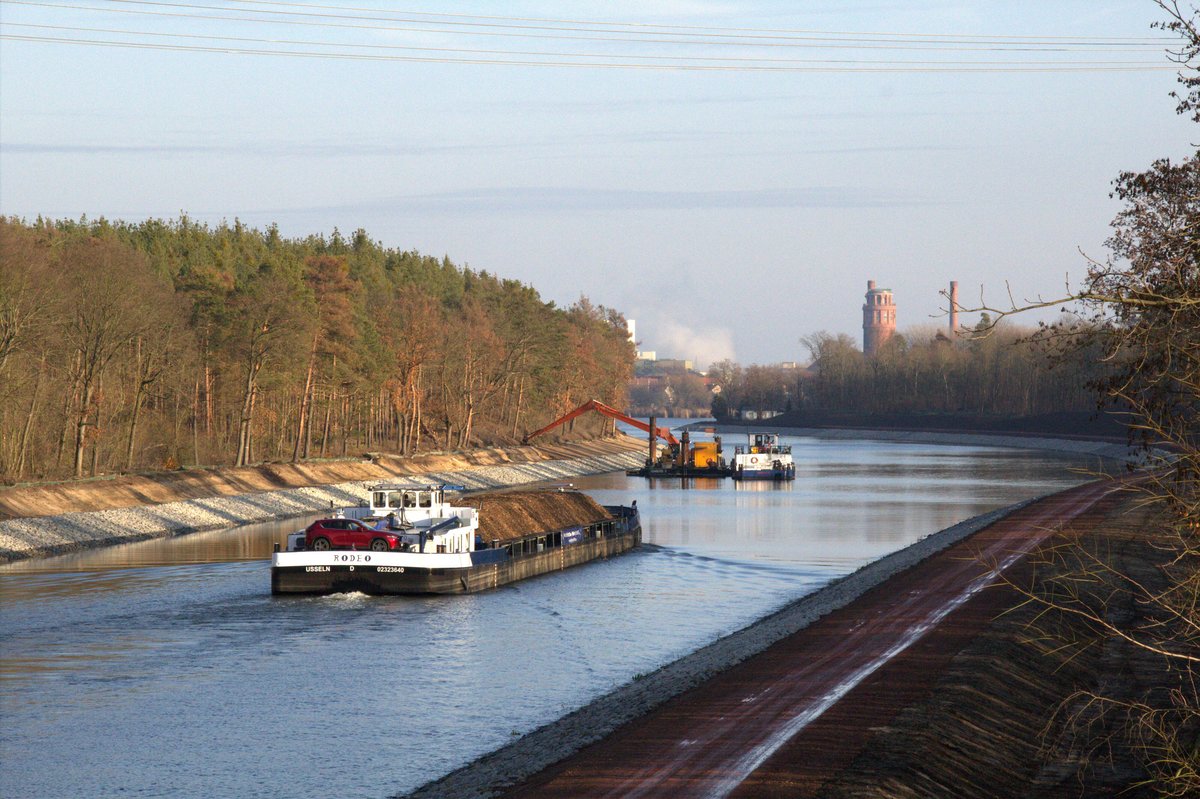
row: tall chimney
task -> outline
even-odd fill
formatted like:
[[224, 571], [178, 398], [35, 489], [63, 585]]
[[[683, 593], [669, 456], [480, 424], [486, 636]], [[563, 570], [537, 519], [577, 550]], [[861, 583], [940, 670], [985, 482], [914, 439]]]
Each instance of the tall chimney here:
[[949, 328], [952, 335], [956, 333], [959, 327], [958, 320], [958, 285], [957, 281], [951, 281], [949, 294], [950, 300]]

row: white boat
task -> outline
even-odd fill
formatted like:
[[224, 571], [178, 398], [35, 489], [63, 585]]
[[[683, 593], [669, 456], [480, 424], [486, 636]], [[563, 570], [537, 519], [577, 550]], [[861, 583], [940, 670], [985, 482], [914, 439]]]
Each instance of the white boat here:
[[[347, 508], [288, 536], [286, 549], [274, 552], [270, 569], [273, 594], [361, 592], [376, 594], [470, 593], [636, 548], [642, 539], [637, 507], [599, 506], [580, 496], [593, 509], [582, 523], [559, 529], [530, 530], [514, 537], [484, 541], [480, 534], [480, 510], [470, 506], [452, 506], [446, 499], [446, 485], [381, 484], [371, 487], [369, 504]], [[541, 499], [559, 506], [571, 502], [559, 492], [547, 500], [543, 490]], [[514, 491], [506, 495], [508, 501], [531, 502]]]
[[731, 465], [733, 479], [738, 480], [766, 479], [773, 480], [795, 480], [795, 466], [792, 457], [790, 445], [780, 445], [778, 434], [768, 433], [754, 433], [748, 435], [748, 443], [744, 445], [737, 445]]

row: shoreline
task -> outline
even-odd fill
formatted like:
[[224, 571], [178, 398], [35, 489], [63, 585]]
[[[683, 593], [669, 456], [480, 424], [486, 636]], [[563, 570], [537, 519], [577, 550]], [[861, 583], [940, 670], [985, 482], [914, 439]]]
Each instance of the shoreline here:
[[246, 493], [203, 496], [174, 501], [41, 516], [29, 516], [0, 520], [0, 563], [52, 556], [89, 549], [234, 527], [319, 513], [325, 509], [359, 504], [367, 499], [368, 486], [385, 480], [462, 485], [471, 491], [503, 488], [548, 480], [559, 480], [641, 466], [644, 449], [619, 439], [613, 445], [597, 447], [595, 442], [555, 446], [554, 454], [572, 454], [576, 457], [501, 462], [488, 465], [470, 465], [465, 468], [394, 473], [324, 485], [309, 485]]
[[[213, 470], [155, 475], [132, 475], [85, 481], [21, 486], [0, 490], [0, 563], [51, 556], [88, 549], [301, 516], [329, 508], [357, 504], [366, 497], [366, 485], [390, 479], [461, 484], [475, 491], [639, 467], [644, 461], [645, 440], [623, 435], [619, 438], [531, 447], [489, 448], [462, 453], [435, 453], [407, 458], [380, 454], [369, 459], [295, 464], [267, 464], [235, 470]], [[694, 422], [684, 427], [711, 429], [723, 435], [770, 431], [827, 441], [862, 440], [943, 445], [1008, 447], [1086, 456], [1125, 463], [1137, 463], [1139, 456], [1126, 445], [1094, 440], [954, 432], [780, 427]], [[64, 511], [81, 505], [92, 506], [86, 511]]]

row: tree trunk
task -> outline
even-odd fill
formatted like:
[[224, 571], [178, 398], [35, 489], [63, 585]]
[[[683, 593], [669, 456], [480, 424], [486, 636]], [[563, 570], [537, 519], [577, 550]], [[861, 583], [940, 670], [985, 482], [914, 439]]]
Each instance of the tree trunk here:
[[133, 471], [134, 462], [135, 444], [140, 411], [143, 399], [143, 389], [139, 381], [139, 386], [135, 395], [133, 406], [131, 413], [131, 418], [126, 455], [126, 471]]
[[90, 408], [94, 393], [94, 387], [89, 380], [83, 388], [80, 407], [76, 424], [74, 465], [74, 477], [79, 478], [83, 477], [84, 469], [84, 458], [86, 442], [86, 431], [90, 414]]
[[235, 466], [239, 468], [248, 464], [250, 456], [250, 429], [252, 418], [256, 385], [256, 377], [259, 367], [257, 360], [252, 360], [247, 366], [246, 382], [239, 425], [239, 435]]
[[206, 333], [203, 357], [203, 371], [205, 406], [204, 422], [207, 441], [211, 451], [214, 420], [213, 379], [210, 362], [210, 355], [207, 337]]
[[469, 441], [472, 430], [473, 421], [475, 412], [474, 403], [468, 402], [465, 422], [459, 438], [459, 449], [466, 449], [469, 445]]
[[133, 401], [126, 453], [125, 471], [132, 471], [133, 467], [136, 435], [140, 409], [146, 384], [145, 378], [149, 368], [144, 365], [141, 348], [141, 338], [135, 342], [135, 395]]
[[194, 464], [199, 465], [200, 461], [198, 445], [199, 413], [199, 403], [200, 381], [198, 377], [194, 383], [193, 411], [192, 426], [192, 437]]
[[71, 421], [72, 417], [71, 410], [79, 399], [80, 379], [80, 357], [76, 353], [75, 360], [75, 370], [72, 374], [71, 391], [66, 394], [64, 398], [59, 438], [55, 460], [55, 472], [60, 468], [69, 430], [72, 425]]
[[413, 424], [412, 439], [411, 443], [413, 454], [420, 452], [421, 438], [421, 428], [423, 412], [423, 401], [424, 395], [421, 389], [422, 367], [417, 367], [414, 385], [415, 409]]
[[519, 379], [513, 426], [513, 437], [515, 438], [518, 434], [522, 409], [524, 383], [525, 379], [523, 374]]
[[308, 433], [308, 418], [309, 414], [319, 335], [319, 331], [313, 336], [299, 416], [296, 440], [292, 461], [296, 462], [300, 459], [302, 448], [304, 457], [308, 456], [308, 447], [306, 441], [306, 437]]
[[373, 396], [367, 397], [367, 405], [364, 411], [366, 431], [365, 432], [365, 449], [369, 451], [374, 447], [374, 439], [375, 405]]
[[344, 456], [348, 453], [349, 440], [350, 420], [349, 416], [350, 412], [349, 397], [349, 393], [342, 399], [340, 411], [341, 455]]
[[334, 398], [332, 391], [327, 397], [326, 410], [324, 421], [321, 446], [320, 457], [326, 457], [330, 433], [332, 417], [332, 409]]
[[43, 355], [40, 363], [30, 404], [20, 439], [17, 462], [16, 475], [17, 480], [20, 480], [24, 473], [29, 440], [35, 415], [44, 374], [47, 356]]

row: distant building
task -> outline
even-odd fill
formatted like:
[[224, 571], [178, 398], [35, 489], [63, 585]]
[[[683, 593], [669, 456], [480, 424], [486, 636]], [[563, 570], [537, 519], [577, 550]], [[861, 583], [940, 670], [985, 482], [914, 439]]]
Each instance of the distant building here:
[[896, 326], [896, 309], [891, 289], [877, 288], [874, 280], [869, 280], [863, 308], [863, 353], [869, 357], [875, 356], [880, 346], [894, 334]]
[[[635, 350], [640, 343], [636, 339], [636, 320], [632, 319], [626, 319], [628, 338], [635, 346]], [[656, 351], [640, 351], [639, 349], [636, 353], [636, 359], [640, 361], [655, 361], [657, 357]]]
[[953, 336], [957, 333], [959, 328], [958, 315], [959, 306], [958, 301], [958, 285], [957, 281], [951, 281], [949, 291], [950, 308], [949, 311], [949, 327], [950, 335]]

